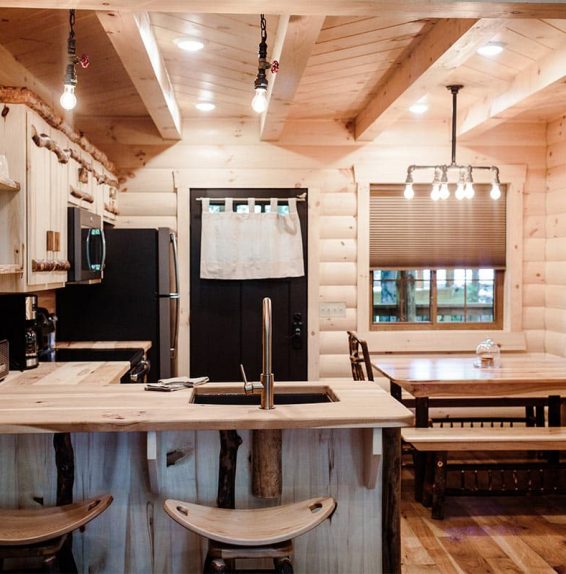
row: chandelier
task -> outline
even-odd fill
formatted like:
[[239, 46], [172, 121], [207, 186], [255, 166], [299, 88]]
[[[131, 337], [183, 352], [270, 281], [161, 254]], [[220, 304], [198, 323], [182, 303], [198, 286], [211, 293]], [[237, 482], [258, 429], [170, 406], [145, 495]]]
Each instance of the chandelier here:
[[[404, 197], [409, 200], [414, 197], [413, 180], [413, 173], [418, 170], [429, 170], [433, 172], [432, 187], [430, 196], [433, 201], [444, 200], [450, 198], [450, 187], [451, 179], [456, 181], [455, 198], [460, 200], [473, 198], [475, 193], [474, 186], [473, 171], [491, 171], [492, 183], [490, 194], [491, 198], [497, 201], [501, 196], [499, 173], [499, 168], [495, 166], [487, 166], [461, 165], [456, 162], [456, 140], [457, 100], [458, 92], [464, 87], [460, 85], [450, 85], [446, 87], [452, 94], [452, 130], [451, 153], [451, 163], [439, 165], [410, 165], [407, 170], [404, 193]], [[448, 177], [453, 173], [458, 175], [453, 178]]]

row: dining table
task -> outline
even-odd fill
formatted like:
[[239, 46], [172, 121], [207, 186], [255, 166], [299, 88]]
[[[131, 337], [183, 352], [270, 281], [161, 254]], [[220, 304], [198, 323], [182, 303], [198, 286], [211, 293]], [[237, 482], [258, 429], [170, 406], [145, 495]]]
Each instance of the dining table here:
[[[544, 400], [548, 410], [547, 420], [537, 421], [538, 425], [561, 426], [561, 407], [566, 397], [566, 358], [544, 353], [517, 352], [513, 353], [503, 353], [495, 366], [482, 367], [476, 354], [415, 354], [411, 355], [371, 354], [372, 367], [390, 381], [391, 395], [401, 402], [403, 390], [414, 397], [415, 427], [429, 427], [429, 409], [435, 400], [458, 400], [458, 406], [464, 406], [469, 399], [469, 406], [500, 406], [504, 404], [527, 404], [529, 399], [536, 401]], [[427, 459], [423, 453], [415, 453], [415, 497], [422, 501]]]

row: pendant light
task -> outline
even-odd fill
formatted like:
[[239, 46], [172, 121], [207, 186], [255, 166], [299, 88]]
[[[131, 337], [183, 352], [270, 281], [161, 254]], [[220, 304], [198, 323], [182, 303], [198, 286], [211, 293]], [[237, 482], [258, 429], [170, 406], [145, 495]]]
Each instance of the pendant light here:
[[255, 95], [252, 100], [252, 108], [257, 113], [263, 113], [267, 108], [267, 95], [268, 81], [266, 75], [266, 70], [271, 70], [272, 73], [276, 73], [279, 69], [279, 62], [275, 60], [271, 63], [267, 61], [267, 39], [266, 20], [264, 14], [260, 14], [260, 25], [261, 37], [258, 50], [258, 72], [254, 83]]
[[74, 28], [75, 22], [75, 9], [69, 10], [69, 33], [67, 41], [67, 56], [68, 62], [66, 68], [64, 80], [64, 89], [60, 99], [61, 106], [66, 110], [71, 110], [75, 108], [77, 101], [75, 90], [77, 83], [76, 64], [80, 64], [82, 68], [87, 68], [90, 62], [88, 56], [83, 55], [78, 59], [76, 55], [76, 40]]
[[475, 195], [473, 175], [473, 170], [489, 170], [492, 175], [492, 184], [490, 195], [493, 200], [498, 200], [501, 196], [499, 173], [499, 168], [494, 166], [459, 165], [456, 160], [457, 116], [457, 96], [463, 85], [450, 85], [446, 87], [452, 93], [452, 130], [451, 153], [451, 163], [440, 165], [410, 165], [407, 170], [404, 193], [404, 197], [409, 200], [414, 197], [413, 180], [413, 175], [416, 170], [429, 170], [433, 172], [432, 188], [430, 196], [433, 201], [444, 200], [450, 198], [450, 190], [449, 186], [451, 173], [457, 173], [455, 180], [456, 185], [455, 196], [457, 200], [472, 199]]

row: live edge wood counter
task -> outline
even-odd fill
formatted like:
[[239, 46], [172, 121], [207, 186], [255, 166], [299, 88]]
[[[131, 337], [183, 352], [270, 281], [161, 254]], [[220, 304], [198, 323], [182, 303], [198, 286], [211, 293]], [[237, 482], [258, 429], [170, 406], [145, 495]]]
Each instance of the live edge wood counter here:
[[[282, 428], [283, 493], [273, 504], [292, 502], [318, 495], [332, 495], [339, 504], [333, 518], [295, 541], [295, 571], [311, 574], [375, 574], [382, 572], [400, 572], [399, 491], [400, 453], [400, 427], [412, 424], [412, 414], [373, 383], [348, 381], [323, 383], [275, 383], [276, 392], [317, 391], [326, 390], [338, 400], [327, 404], [279, 405], [269, 413], [253, 406], [216, 406], [191, 403], [193, 390], [164, 393], [143, 391], [143, 385], [118, 385], [120, 369], [110, 374], [107, 362], [94, 369], [86, 363], [74, 376], [65, 377], [61, 371], [68, 364], [40, 366], [37, 370], [11, 375], [0, 387], [0, 505], [21, 507], [54, 503], [55, 479], [51, 433], [71, 432], [75, 455], [75, 500], [110, 492], [114, 498], [112, 506], [83, 532], [75, 535], [73, 550], [80, 571], [113, 574], [118, 572], [200, 574], [206, 549], [202, 539], [188, 534], [167, 517], [162, 509], [163, 498], [175, 498], [215, 506], [218, 480], [219, 429], [236, 429], [242, 440], [238, 455], [235, 494], [238, 509], [266, 505], [251, 494], [251, 429]], [[136, 431], [160, 431], [157, 435], [157, 465], [159, 492], [150, 491], [146, 457], [146, 433]], [[240, 391], [242, 384], [210, 384], [195, 390], [209, 392]]]

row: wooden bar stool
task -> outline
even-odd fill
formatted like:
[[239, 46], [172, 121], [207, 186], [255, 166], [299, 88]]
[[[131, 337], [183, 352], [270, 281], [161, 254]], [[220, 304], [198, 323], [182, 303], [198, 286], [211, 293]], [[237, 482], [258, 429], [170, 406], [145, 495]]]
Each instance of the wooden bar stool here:
[[50, 572], [54, 569], [57, 559], [57, 554], [61, 549], [69, 533], [84, 526], [93, 519], [102, 513], [112, 503], [112, 496], [107, 495], [73, 504], [43, 508], [23, 509], [0, 509], [0, 571], [4, 559], [15, 558], [40, 558]]
[[208, 551], [203, 570], [205, 574], [229, 571], [225, 560], [271, 558], [274, 562], [274, 572], [281, 574], [292, 574], [293, 538], [305, 533], [316, 527], [332, 514], [336, 506], [335, 500], [330, 497], [319, 497], [295, 503], [274, 507], [242, 510], [209, 507], [170, 499], [165, 501], [164, 507], [169, 516], [182, 526], [204, 537], [209, 540]]

